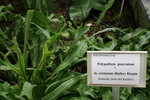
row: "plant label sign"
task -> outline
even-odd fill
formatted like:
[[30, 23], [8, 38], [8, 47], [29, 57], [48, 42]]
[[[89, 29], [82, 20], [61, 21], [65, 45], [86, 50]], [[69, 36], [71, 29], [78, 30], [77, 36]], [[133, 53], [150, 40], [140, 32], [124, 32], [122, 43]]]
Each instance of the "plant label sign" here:
[[88, 85], [93, 86], [112, 86], [129, 87], [145, 87], [146, 85], [146, 65], [147, 55], [147, 51], [87, 51], [87, 55], [88, 61], [87, 60], [88, 70]]

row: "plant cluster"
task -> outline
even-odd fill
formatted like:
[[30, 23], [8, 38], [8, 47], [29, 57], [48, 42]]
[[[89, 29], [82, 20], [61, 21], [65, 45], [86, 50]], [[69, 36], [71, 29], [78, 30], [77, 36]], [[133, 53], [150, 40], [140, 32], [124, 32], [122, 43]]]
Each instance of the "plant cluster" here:
[[[0, 100], [111, 100], [112, 96], [111, 88], [101, 87], [91, 87], [87, 86], [86, 69], [86, 51], [89, 50], [112, 51], [110, 50], [125, 51], [138, 51], [136, 50], [146, 51], [150, 52], [150, 46], [148, 45], [150, 41], [150, 30], [141, 28], [134, 29], [130, 28], [126, 29], [123, 29], [115, 27], [108, 28], [95, 32], [91, 35], [92, 34], [87, 34], [90, 29], [90, 24], [82, 24], [75, 26], [70, 21], [66, 21], [63, 16], [59, 16], [52, 14], [46, 16], [42, 13], [44, 8], [41, 8], [43, 4], [46, 5], [46, 0], [42, 5], [36, 6], [42, 9], [38, 11], [34, 10], [28, 10], [26, 16], [26, 17], [16, 14], [12, 12], [13, 8], [11, 5], [5, 6], [0, 6], [0, 22], [7, 23], [9, 25], [1, 25], [0, 32], [0, 73], [4, 72], [3, 76], [8, 78], [9, 80], [4, 79], [0, 79]], [[70, 9], [70, 15], [73, 20], [76, 16], [77, 12], [80, 12], [79, 15], [82, 19], [87, 17], [91, 9], [101, 9], [102, 13], [101, 12], [96, 23], [99, 24], [103, 18], [106, 12], [113, 4], [114, 0], [108, 0], [108, 2], [105, 0], [77, 0], [77, 2], [86, 6], [82, 6], [75, 3]], [[147, 89], [125, 88], [121, 88], [120, 95], [120, 100], [149, 100], [150, 96], [150, 74], [150, 53], [148, 53], [148, 57], [147, 80]], [[30, 6], [34, 5], [34, 2], [27, 0]], [[88, 4], [97, 4], [97, 6], [92, 6]], [[82, 10], [81, 12], [78, 10]]]

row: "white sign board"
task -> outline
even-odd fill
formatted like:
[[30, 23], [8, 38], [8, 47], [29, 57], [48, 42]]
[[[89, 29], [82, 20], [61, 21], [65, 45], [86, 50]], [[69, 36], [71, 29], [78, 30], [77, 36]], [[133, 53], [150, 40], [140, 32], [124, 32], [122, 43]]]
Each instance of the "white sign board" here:
[[136, 51], [97, 51], [89, 51], [87, 52], [88, 62], [88, 85], [92, 85], [109, 86], [120, 86], [124, 87], [128, 86], [137, 87], [145, 87], [146, 83], [146, 58], [147, 52], [143, 51], [140, 52]]

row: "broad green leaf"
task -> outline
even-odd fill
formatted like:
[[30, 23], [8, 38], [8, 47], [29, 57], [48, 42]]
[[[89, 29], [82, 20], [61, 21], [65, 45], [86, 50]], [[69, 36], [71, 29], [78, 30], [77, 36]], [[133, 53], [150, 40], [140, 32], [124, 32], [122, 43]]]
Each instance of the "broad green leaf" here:
[[74, 62], [78, 60], [78, 59], [84, 55], [87, 50], [87, 43], [83, 40], [84, 41], [79, 41], [75, 44], [73, 48], [72, 47], [70, 53], [69, 51], [65, 58], [59, 66], [54, 70], [53, 75], [54, 75], [67, 68]]
[[31, 84], [32, 83], [26, 82], [23, 84], [23, 86], [20, 96], [25, 96], [29, 99], [27, 100], [33, 100], [32, 92], [34, 87], [36, 86]]
[[50, 24], [50, 20], [45, 16], [39, 12], [38, 11], [34, 11], [33, 15], [32, 22], [38, 26], [44, 29], [47, 29]]
[[70, 8], [69, 13], [71, 20], [75, 20], [76, 21], [85, 19], [89, 14], [90, 10], [91, 10], [90, 5], [92, 0], [73, 0], [72, 3], [73, 4]]
[[50, 32], [49, 34], [48, 30], [44, 30], [44, 29], [35, 24], [34, 25], [38, 27], [41, 32], [47, 39], [47, 40], [50, 39]]
[[[62, 83], [68, 80], [74, 76], [70, 74], [70, 75], [67, 76], [55, 81], [56, 82], [51, 82], [51, 83], [45, 90], [45, 94], [47, 94], [52, 91], [56, 88]], [[49, 81], [49, 83], [50, 83], [50, 82]]]
[[90, 13], [91, 9], [95, 9], [101, 11], [103, 7], [103, 6], [106, 2], [106, 0], [72, 0], [72, 5], [69, 10], [69, 15], [71, 19], [71, 20], [75, 21], [79, 21], [78, 22], [88, 17], [89, 13]]
[[79, 81], [80, 81], [81, 78], [85, 76], [86, 75], [81, 75], [83, 76], [79, 76], [72, 78], [71, 78], [68, 80], [59, 85], [58, 87], [48, 94], [41, 99], [43, 100], [55, 100], [56, 99], [62, 94], [69, 89], [75, 84]]

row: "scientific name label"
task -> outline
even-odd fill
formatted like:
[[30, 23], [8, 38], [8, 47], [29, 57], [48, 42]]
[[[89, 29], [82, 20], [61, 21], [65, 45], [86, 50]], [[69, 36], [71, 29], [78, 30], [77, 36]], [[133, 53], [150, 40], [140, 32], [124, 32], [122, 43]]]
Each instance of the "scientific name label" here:
[[137, 85], [139, 84], [140, 68], [140, 54], [92, 54], [92, 83], [95, 84], [106, 84], [123, 85]]

